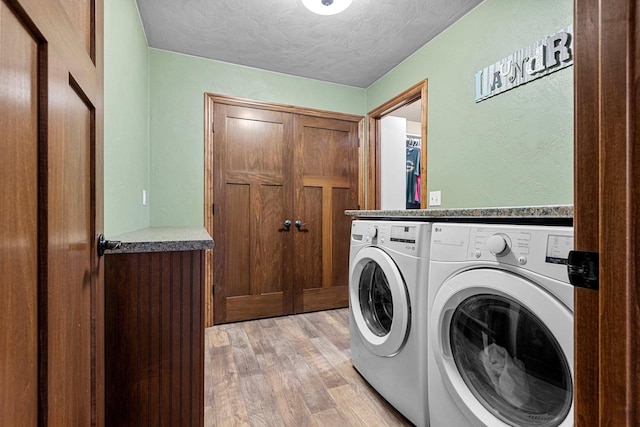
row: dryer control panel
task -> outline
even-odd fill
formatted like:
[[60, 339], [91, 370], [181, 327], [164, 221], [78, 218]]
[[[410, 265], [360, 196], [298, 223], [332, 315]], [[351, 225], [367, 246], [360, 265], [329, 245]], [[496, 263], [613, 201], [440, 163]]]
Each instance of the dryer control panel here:
[[431, 259], [435, 261], [493, 261], [517, 267], [539, 272], [564, 281], [568, 280], [566, 265], [569, 253], [574, 247], [573, 227], [498, 225], [456, 224], [437, 223], [433, 225], [431, 253]]

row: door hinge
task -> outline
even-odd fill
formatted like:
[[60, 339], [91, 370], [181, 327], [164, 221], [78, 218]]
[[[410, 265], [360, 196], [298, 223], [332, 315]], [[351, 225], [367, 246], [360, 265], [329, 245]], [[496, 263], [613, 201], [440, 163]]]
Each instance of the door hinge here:
[[215, 215], [215, 206], [213, 203], [212, 206], [211, 211], [212, 215]]
[[214, 123], [216, 122], [212, 121], [211, 126], [211, 132], [213, 133], [215, 132], [214, 127]]
[[212, 296], [215, 296], [215, 287], [213, 284], [211, 287], [212, 292]]
[[360, 138], [358, 135], [357, 140], [357, 147], [360, 147]]
[[584, 288], [594, 290], [599, 290], [599, 256], [598, 252], [580, 251], [570, 251], [568, 256], [567, 265], [568, 274], [570, 283], [575, 287]]

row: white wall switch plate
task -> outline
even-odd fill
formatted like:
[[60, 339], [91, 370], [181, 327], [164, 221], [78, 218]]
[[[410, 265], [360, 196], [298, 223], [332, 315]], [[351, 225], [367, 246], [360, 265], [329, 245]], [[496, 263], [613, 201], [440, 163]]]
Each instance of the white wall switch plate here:
[[146, 190], [143, 189], [142, 192], [142, 205], [145, 206], [147, 205], [147, 194]]
[[432, 206], [440, 206], [441, 204], [441, 191], [437, 190], [439, 191], [430, 191], [429, 194], [429, 205]]

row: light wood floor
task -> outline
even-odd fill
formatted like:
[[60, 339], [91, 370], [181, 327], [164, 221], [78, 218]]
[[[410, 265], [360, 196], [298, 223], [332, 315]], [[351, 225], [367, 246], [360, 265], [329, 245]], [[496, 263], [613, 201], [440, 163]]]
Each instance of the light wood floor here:
[[333, 427], [352, 426], [412, 426], [368, 385], [352, 366], [350, 360], [348, 321], [348, 309], [335, 310], [207, 327], [205, 338], [205, 426], [296, 426], [329, 426]]

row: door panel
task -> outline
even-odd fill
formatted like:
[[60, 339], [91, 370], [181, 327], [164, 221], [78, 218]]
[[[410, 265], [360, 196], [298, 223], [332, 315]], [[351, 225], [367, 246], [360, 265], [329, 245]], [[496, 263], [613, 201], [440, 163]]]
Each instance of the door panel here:
[[70, 20], [75, 31], [78, 35], [78, 40], [82, 41], [87, 53], [94, 59], [94, 48], [95, 26], [94, 18], [95, 4], [95, 0], [58, 0], [64, 9]]
[[[96, 245], [97, 235], [102, 229], [102, 96], [103, 80], [102, 47], [102, 0], [5, 0], [0, 0], [0, 94], [3, 168], [1, 173], [10, 172], [12, 176], [2, 179], [2, 211], [1, 240], [12, 254], [1, 259], [10, 261], [13, 269], [20, 267], [20, 276], [2, 271], [10, 286], [2, 287], [3, 298], [2, 331], [20, 330], [22, 343], [15, 342], [8, 346], [12, 355], [22, 357], [22, 370], [13, 365], [12, 374], [0, 380], [1, 405], [16, 409], [0, 413], [1, 425], [104, 425], [103, 308], [103, 287], [102, 264], [97, 255]], [[4, 420], [5, 415], [12, 417], [28, 408], [20, 420]], [[9, 236], [2, 227], [16, 222]]]
[[[321, 288], [323, 276], [322, 243], [323, 217], [322, 212], [323, 188], [309, 186], [297, 190], [299, 193], [299, 206], [296, 212], [296, 219], [303, 218], [305, 224], [300, 231], [296, 230], [296, 264], [303, 268], [297, 268], [297, 279], [302, 285], [302, 290]], [[296, 292], [296, 306], [299, 307], [302, 303], [302, 292]], [[319, 201], [319, 203], [314, 203], [314, 201]]]
[[0, 80], [4, 85], [0, 99], [0, 202], [0, 275], [2, 282], [0, 289], [0, 426], [18, 425], [35, 426], [37, 422], [38, 394], [37, 332], [38, 236], [38, 45], [19, 19], [4, 1], [0, 1]]
[[94, 151], [94, 112], [58, 57], [50, 54], [50, 83], [50, 96], [56, 100], [56, 108], [50, 109], [49, 155], [49, 185], [52, 190], [49, 194], [49, 226], [48, 327], [49, 342], [48, 347], [48, 389], [56, 392], [49, 395], [49, 422], [55, 425], [91, 425], [92, 339], [92, 301], [95, 290], [95, 282], [91, 272], [93, 249], [94, 222], [92, 213], [93, 199], [92, 155]]
[[286, 215], [292, 211], [291, 164], [292, 128], [292, 118], [291, 114], [220, 104], [216, 104], [214, 111], [214, 204], [216, 208], [214, 238], [216, 242], [214, 279], [216, 292], [215, 301], [215, 322], [219, 323], [287, 314], [291, 312], [292, 301], [291, 274], [291, 245], [287, 236], [290, 232], [282, 225]]
[[[350, 219], [344, 215], [344, 209], [357, 209], [357, 168], [358, 160], [356, 123], [341, 120], [298, 115], [295, 122], [294, 175], [294, 186], [296, 193], [294, 208], [296, 219], [307, 225], [295, 231], [294, 250], [296, 256], [294, 279], [296, 292], [294, 310], [298, 313], [326, 309], [348, 306], [348, 273], [343, 264], [348, 261], [348, 250], [343, 248], [349, 241]], [[310, 264], [314, 270], [308, 272]], [[316, 266], [319, 260], [322, 267]], [[311, 274], [314, 278], [309, 280]]]
[[251, 234], [256, 236], [252, 251], [252, 274], [251, 282], [254, 289], [254, 294], [260, 291], [266, 294], [281, 292], [287, 286], [281, 273], [281, 265], [274, 264], [272, 260], [284, 260], [287, 243], [287, 232], [282, 232], [282, 219], [286, 216], [281, 201], [285, 199], [282, 186], [272, 185], [261, 185], [256, 191], [258, 198], [256, 204], [262, 207], [263, 218], [256, 218], [252, 223], [258, 228]]
[[[250, 242], [250, 237], [247, 231], [247, 224], [248, 220], [240, 215], [233, 214], [229, 216], [226, 221], [227, 233], [226, 235], [231, 236], [226, 243], [226, 250], [228, 259], [241, 266], [249, 266], [251, 257], [249, 248]], [[250, 268], [229, 268], [226, 272], [225, 295], [230, 296], [250, 295]], [[244, 184], [230, 184], [226, 186], [226, 195], [227, 211], [235, 213], [249, 212], [250, 206], [250, 185]], [[216, 244], [224, 244], [218, 240]], [[219, 296], [223, 295], [219, 292]]]
[[353, 209], [354, 203], [353, 197], [351, 189], [337, 188], [332, 191], [332, 205], [334, 208], [332, 212], [333, 217], [332, 222], [333, 226], [331, 230], [332, 252], [332, 283], [342, 286], [348, 286], [348, 280], [350, 239], [344, 236], [350, 236], [351, 230], [351, 221], [343, 221], [344, 215], [344, 211], [348, 209]]
[[[284, 156], [284, 124], [280, 121], [268, 122], [269, 118], [262, 118], [256, 113], [249, 111], [244, 111], [239, 107], [228, 107], [228, 115], [226, 125], [226, 129], [228, 141], [233, 141], [233, 147], [228, 147], [225, 166], [227, 171], [232, 172], [262, 173], [273, 176], [282, 175], [285, 161]], [[270, 120], [278, 120], [277, 117]]]

